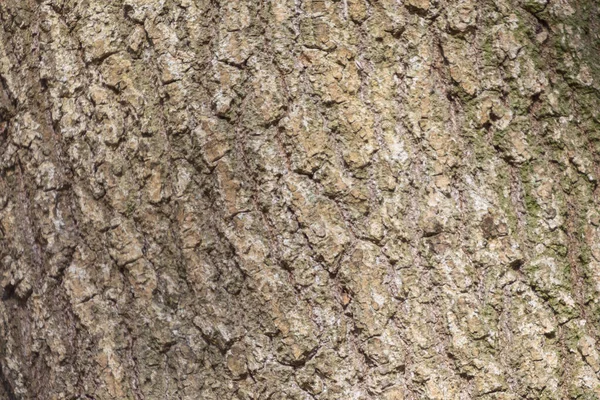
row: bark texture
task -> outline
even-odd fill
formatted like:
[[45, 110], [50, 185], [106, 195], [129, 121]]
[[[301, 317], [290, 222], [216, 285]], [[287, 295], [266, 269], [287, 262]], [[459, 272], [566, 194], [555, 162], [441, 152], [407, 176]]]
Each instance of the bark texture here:
[[160, 399], [600, 399], [600, 197], [600, 3], [587, 0], [1, 0], [0, 13], [0, 398], [12, 400], [113, 399], [149, 400]]

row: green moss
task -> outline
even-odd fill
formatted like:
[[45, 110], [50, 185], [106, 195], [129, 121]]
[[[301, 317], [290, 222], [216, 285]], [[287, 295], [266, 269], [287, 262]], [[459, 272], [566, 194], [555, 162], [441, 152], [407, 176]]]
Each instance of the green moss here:
[[538, 219], [541, 211], [541, 207], [535, 198], [532, 194], [533, 190], [529, 184], [524, 184], [525, 188], [524, 199], [525, 207], [529, 217], [533, 217], [536, 221]]
[[481, 51], [485, 65], [490, 66], [496, 67], [498, 65], [499, 61], [497, 57], [494, 52], [493, 45], [493, 37], [489, 34], [481, 44]]
[[510, 196], [511, 179], [509, 174], [508, 167], [503, 167], [499, 172], [497, 176], [499, 183], [497, 186], [499, 190], [498, 195], [499, 203], [507, 218], [510, 231], [513, 232], [518, 232], [518, 219], [517, 212]]
[[126, 206], [125, 215], [129, 217], [134, 213], [137, 207], [137, 205], [134, 199], [129, 199]]

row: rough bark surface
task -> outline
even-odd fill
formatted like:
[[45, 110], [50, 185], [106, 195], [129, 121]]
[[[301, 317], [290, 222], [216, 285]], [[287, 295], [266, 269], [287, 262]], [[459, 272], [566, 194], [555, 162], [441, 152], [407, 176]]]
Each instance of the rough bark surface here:
[[600, 197], [600, 4], [593, 0], [1, 0], [0, 11], [0, 399], [332, 399], [600, 399]]

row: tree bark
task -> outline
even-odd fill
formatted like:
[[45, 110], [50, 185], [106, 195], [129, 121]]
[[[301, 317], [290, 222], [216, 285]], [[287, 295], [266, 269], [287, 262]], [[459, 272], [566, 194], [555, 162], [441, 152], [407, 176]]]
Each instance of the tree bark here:
[[600, 198], [600, 3], [590, 0], [2, 0], [0, 6], [0, 399], [385, 399], [600, 399]]

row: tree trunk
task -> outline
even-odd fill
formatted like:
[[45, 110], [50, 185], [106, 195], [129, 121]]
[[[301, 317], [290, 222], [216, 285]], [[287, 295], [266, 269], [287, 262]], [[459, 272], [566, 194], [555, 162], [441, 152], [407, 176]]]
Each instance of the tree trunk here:
[[600, 399], [600, 203], [600, 3], [593, 0], [1, 0], [0, 9], [0, 399], [207, 399]]

